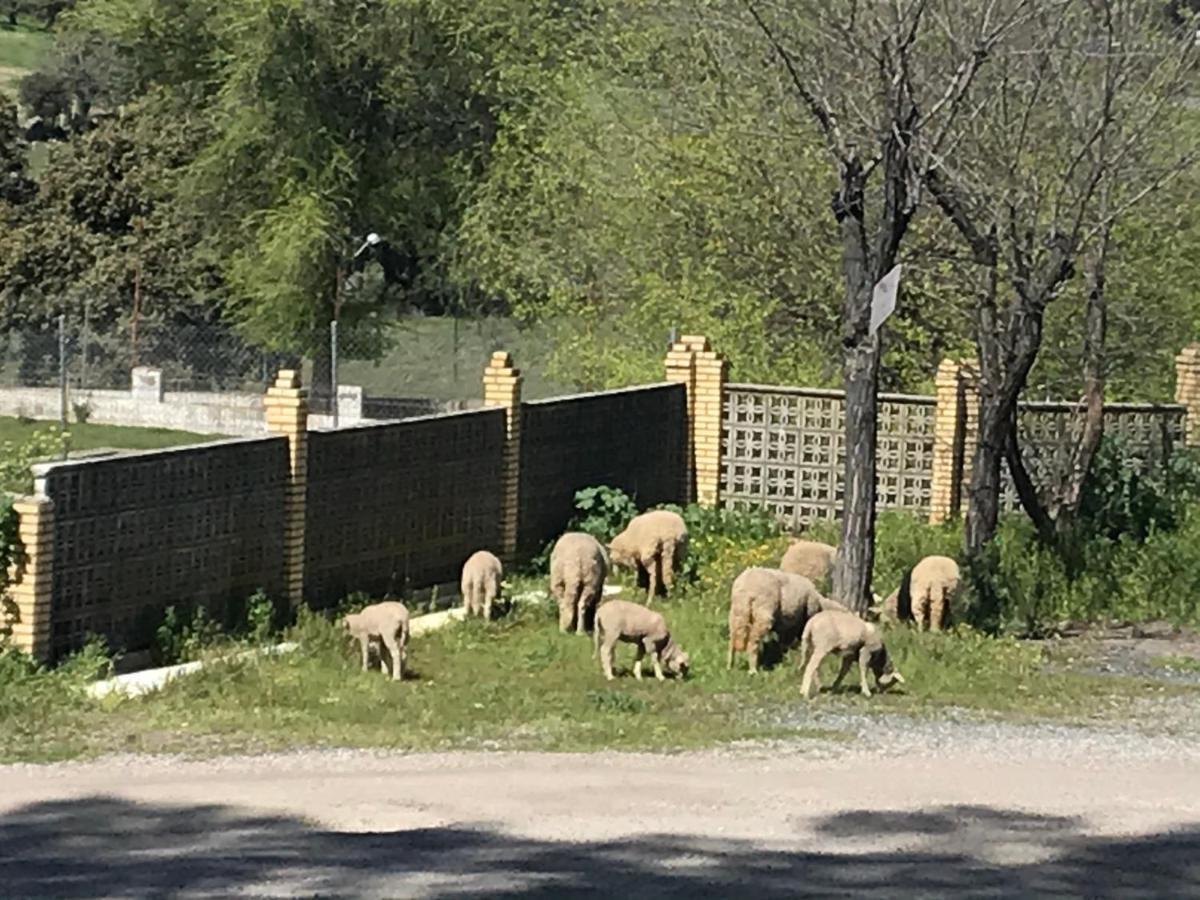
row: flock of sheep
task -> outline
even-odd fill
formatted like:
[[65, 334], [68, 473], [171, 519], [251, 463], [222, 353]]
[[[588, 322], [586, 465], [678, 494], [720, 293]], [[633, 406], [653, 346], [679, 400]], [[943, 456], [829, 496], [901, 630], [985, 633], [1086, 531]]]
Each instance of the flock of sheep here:
[[[557, 539], [550, 557], [550, 592], [557, 605], [560, 632], [593, 633], [594, 652], [605, 678], [612, 681], [615, 646], [620, 642], [635, 644], [634, 677], [642, 679], [642, 660], [649, 655], [658, 681], [668, 674], [685, 678], [691, 660], [672, 637], [664, 616], [644, 605], [616, 599], [602, 601], [604, 583], [612, 565], [630, 567], [647, 585], [647, 605], [661, 590], [668, 595], [688, 548], [688, 532], [682, 516], [667, 510], [653, 510], [637, 516], [606, 547], [588, 533], [568, 532]], [[732, 669], [735, 653], [746, 653], [750, 672], [756, 673], [763, 641], [773, 634], [784, 649], [800, 642], [801, 693], [810, 700], [819, 688], [817, 673], [822, 660], [831, 653], [840, 656], [843, 664], [832, 689], [836, 689], [857, 660], [862, 694], [869, 698], [868, 671], [880, 690], [905, 681], [890, 660], [878, 627], [817, 590], [830, 574], [837, 548], [813, 541], [793, 540], [777, 568], [750, 567], [733, 581], [730, 600], [727, 666]], [[945, 556], [929, 556], [907, 571], [899, 587], [871, 609], [872, 618], [915, 622], [920, 629], [939, 630], [945, 626], [960, 579], [957, 563]], [[401, 680], [407, 656], [410, 614], [402, 602], [384, 601], [342, 618], [342, 626], [360, 643], [363, 671], [368, 670], [371, 646], [378, 641], [391, 657], [391, 678]], [[462, 566], [461, 591], [465, 613], [489, 619], [501, 592], [502, 564], [495, 555], [481, 549]], [[387, 670], [380, 652], [380, 667]]]

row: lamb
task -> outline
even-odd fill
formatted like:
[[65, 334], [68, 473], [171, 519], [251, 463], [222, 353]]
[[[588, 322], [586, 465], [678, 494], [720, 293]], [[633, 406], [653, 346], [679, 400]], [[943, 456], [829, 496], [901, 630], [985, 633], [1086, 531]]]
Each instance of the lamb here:
[[807, 577], [814, 585], [823, 585], [829, 574], [837, 551], [835, 547], [824, 543], [805, 540], [794, 540], [785, 552], [780, 564], [780, 570]]
[[902, 579], [900, 586], [883, 601], [882, 608], [883, 618], [892, 621], [915, 621], [919, 630], [940, 631], [949, 624], [951, 602], [957, 593], [961, 579], [959, 565], [949, 557], [935, 555], [922, 558]]
[[480, 550], [473, 554], [463, 566], [461, 578], [461, 590], [466, 616], [480, 615], [486, 620], [491, 620], [493, 604], [501, 593], [502, 565], [499, 559], [493, 554], [485, 550]]
[[578, 634], [585, 634], [601, 598], [603, 587], [608, 571], [608, 560], [603, 546], [592, 536], [579, 532], [570, 532], [561, 536], [552, 550], [550, 561], [550, 592], [558, 604], [560, 632], [567, 633], [574, 627]]
[[680, 514], [667, 510], [654, 510], [636, 516], [623, 531], [610, 541], [609, 550], [613, 564], [635, 568], [640, 576], [645, 573], [648, 580], [647, 603], [652, 602], [661, 584], [666, 595], [673, 588], [675, 571], [686, 557], [688, 545], [688, 530]]
[[895, 683], [904, 684], [904, 678], [893, 666], [878, 629], [850, 612], [843, 610], [825, 610], [812, 617], [805, 626], [801, 641], [801, 653], [799, 666], [804, 668], [800, 693], [811, 701], [819, 689], [818, 670], [823, 658], [830, 653], [839, 653], [842, 657], [841, 669], [831, 689], [836, 690], [857, 658], [859, 664], [861, 692], [866, 697], [872, 696], [867, 680], [867, 669], [871, 669], [880, 692]]
[[735, 652], [747, 652], [750, 673], [757, 673], [761, 642], [768, 632], [774, 632], [784, 650], [798, 639], [808, 618], [826, 608], [837, 608], [841, 605], [822, 597], [808, 578], [772, 569], [755, 567], [744, 570], [734, 581], [731, 592], [727, 668], [732, 668]]
[[594, 658], [599, 655], [604, 676], [609, 681], [614, 680], [613, 663], [616, 642], [636, 643], [637, 649], [633, 672], [636, 679], [641, 680], [642, 661], [646, 653], [650, 653], [657, 680], [665, 681], [664, 668], [675, 676], [686, 677], [690, 657], [672, 639], [663, 616], [641, 605], [626, 601], [610, 600], [601, 605], [596, 612], [594, 632]]
[[[407, 660], [407, 646], [410, 630], [410, 615], [404, 604], [396, 601], [384, 601], [366, 607], [357, 613], [344, 616], [339, 624], [360, 643], [363, 671], [368, 671], [370, 645], [376, 638], [386, 647], [392, 662], [392, 681], [400, 681], [403, 677], [404, 666]], [[380, 669], [387, 672], [381, 652], [380, 657]]]

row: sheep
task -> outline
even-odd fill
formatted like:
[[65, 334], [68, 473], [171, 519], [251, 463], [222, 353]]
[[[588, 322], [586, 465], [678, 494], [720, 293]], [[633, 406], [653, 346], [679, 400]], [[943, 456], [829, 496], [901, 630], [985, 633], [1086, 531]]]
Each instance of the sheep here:
[[785, 552], [780, 564], [780, 570], [807, 577], [814, 585], [822, 585], [829, 575], [837, 551], [835, 547], [824, 543], [806, 540], [793, 540]]
[[610, 600], [600, 605], [596, 613], [593, 635], [594, 647], [593, 658], [600, 657], [602, 671], [606, 680], [614, 680], [613, 661], [616, 642], [621, 641], [636, 644], [637, 649], [633, 672], [636, 679], [641, 680], [642, 661], [646, 653], [650, 653], [657, 680], [665, 681], [664, 668], [675, 676], [686, 677], [690, 661], [689, 657], [672, 638], [662, 615], [643, 606], [628, 601]]
[[809, 620], [802, 633], [799, 666], [804, 669], [800, 693], [810, 701], [814, 698], [814, 687], [819, 693], [818, 670], [822, 659], [831, 652], [842, 655], [842, 667], [831, 689], [835, 691], [857, 658], [859, 664], [861, 692], [866, 697], [872, 696], [867, 680], [867, 669], [871, 669], [880, 692], [895, 683], [904, 684], [905, 680], [899, 671], [894, 668], [877, 628], [847, 610], [830, 610], [820, 612]]
[[493, 604], [501, 593], [502, 565], [499, 559], [493, 554], [485, 550], [480, 550], [473, 554], [463, 566], [461, 578], [461, 590], [466, 616], [481, 615], [486, 620], [491, 620]]
[[837, 608], [841, 605], [822, 597], [808, 578], [774, 569], [754, 567], [742, 572], [733, 583], [729, 615], [729, 639], [726, 668], [732, 668], [735, 652], [747, 652], [750, 673], [757, 673], [762, 639], [770, 632], [775, 632], [782, 648], [786, 649], [798, 639], [808, 618], [826, 608]]
[[633, 567], [639, 574], [646, 573], [648, 581], [647, 602], [651, 603], [657, 594], [660, 582], [666, 595], [672, 590], [676, 570], [686, 556], [688, 547], [688, 531], [682, 516], [669, 510], [654, 510], [636, 516], [621, 533], [612, 539], [609, 548], [612, 564]]
[[915, 621], [919, 630], [940, 631], [949, 624], [951, 603], [957, 593], [960, 582], [960, 572], [958, 564], [949, 557], [935, 555], [923, 558], [903, 576], [900, 586], [885, 598], [882, 604], [882, 618], [891, 621]]
[[599, 603], [608, 571], [608, 560], [603, 546], [592, 536], [579, 532], [568, 532], [560, 537], [552, 551], [550, 561], [550, 592], [558, 604], [560, 632], [567, 633], [574, 627], [578, 634], [585, 633]]
[[[341, 620], [341, 627], [359, 641], [362, 658], [362, 671], [367, 671], [369, 667], [369, 651], [372, 640], [377, 639], [386, 647], [392, 661], [392, 681], [402, 681], [410, 630], [410, 615], [404, 604], [396, 601], [384, 601], [366, 607], [357, 613], [345, 615]], [[380, 657], [380, 669], [386, 673], [386, 668], [381, 652]]]

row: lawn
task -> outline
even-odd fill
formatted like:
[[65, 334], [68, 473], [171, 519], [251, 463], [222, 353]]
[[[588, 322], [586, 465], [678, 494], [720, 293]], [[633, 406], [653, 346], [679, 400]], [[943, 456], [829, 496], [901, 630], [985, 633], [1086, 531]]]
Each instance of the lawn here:
[[0, 25], [0, 91], [5, 91], [15, 95], [17, 86], [21, 78], [38, 65], [48, 50], [53, 40], [52, 35], [39, 27], [22, 23], [14, 28], [6, 23]]
[[[984, 716], [1080, 722], [1117, 715], [1135, 698], [1185, 690], [1146, 680], [1065, 672], [1045, 666], [1039, 647], [1011, 639], [992, 639], [976, 633], [921, 635], [902, 628], [889, 633], [888, 645], [908, 684], [868, 700], [857, 694], [855, 676], [836, 695], [824, 693], [813, 706], [800, 700], [794, 652], [772, 669], [750, 677], [741, 659], [730, 672], [724, 665], [729, 576], [712, 575], [662, 606], [677, 638], [692, 657], [693, 671], [687, 681], [635, 681], [629, 674], [633, 648], [619, 648], [617, 681], [604, 682], [589, 639], [558, 633], [549, 603], [528, 602], [497, 622], [468, 621], [413, 640], [408, 679], [396, 685], [377, 671], [359, 672], [355, 647], [324, 618], [305, 613], [290, 635], [302, 645], [293, 655], [217, 664], [143, 698], [88, 701], [76, 689], [95, 660], [83, 660], [33, 678], [28, 689], [12, 684], [0, 704], [0, 760], [56, 759], [121, 751], [212, 753], [320, 746], [351, 746], [407, 749], [678, 750], [747, 741], [845, 738], [831, 712], [937, 714], [951, 707]], [[770, 558], [778, 548], [765, 546], [743, 552], [737, 563]], [[830, 659], [822, 674], [828, 686], [837, 665]], [[526, 590], [540, 580], [517, 585]]]
[[[222, 436], [201, 434], [158, 428], [149, 428], [73, 423], [68, 426], [71, 450], [84, 450], [106, 448], [136, 450], [148, 450], [220, 440]], [[0, 444], [10, 441], [20, 444], [34, 432], [58, 428], [58, 423], [0, 416]]]

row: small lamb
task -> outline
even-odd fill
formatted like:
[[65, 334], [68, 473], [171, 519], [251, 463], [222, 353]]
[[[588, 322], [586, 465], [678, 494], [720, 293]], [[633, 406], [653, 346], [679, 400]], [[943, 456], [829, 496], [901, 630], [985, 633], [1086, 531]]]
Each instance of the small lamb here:
[[842, 666], [832, 687], [835, 691], [857, 658], [859, 664], [861, 692], [866, 697], [872, 696], [867, 680], [867, 669], [872, 669], [878, 688], [882, 691], [894, 683], [904, 684], [904, 678], [892, 665], [878, 629], [850, 612], [841, 610], [826, 610], [812, 617], [805, 626], [801, 641], [801, 653], [799, 666], [804, 668], [800, 693], [811, 701], [819, 689], [818, 670], [823, 658], [832, 652], [842, 655]]
[[727, 668], [732, 668], [735, 652], [747, 652], [750, 673], [757, 673], [761, 643], [768, 633], [774, 632], [783, 648], [787, 649], [798, 639], [808, 618], [826, 608], [837, 608], [841, 606], [821, 596], [810, 580], [805, 577], [772, 569], [754, 567], [745, 570], [734, 581], [731, 592]]
[[592, 536], [579, 532], [570, 532], [561, 536], [552, 550], [550, 561], [550, 591], [558, 606], [560, 631], [566, 633], [574, 627], [578, 634], [585, 634], [601, 598], [608, 571], [608, 560], [603, 546]]
[[883, 618], [890, 621], [915, 621], [919, 630], [940, 631], [949, 624], [952, 601], [957, 594], [961, 579], [959, 565], [949, 557], [935, 555], [924, 558], [903, 577], [900, 586], [883, 601], [882, 608]]
[[466, 616], [480, 615], [486, 620], [491, 620], [493, 604], [500, 595], [502, 579], [502, 564], [495, 555], [485, 550], [480, 550], [473, 554], [463, 566], [461, 578], [461, 590]]
[[644, 571], [648, 580], [647, 603], [652, 602], [661, 584], [666, 595], [673, 588], [675, 572], [686, 556], [688, 547], [688, 530], [680, 514], [667, 510], [652, 510], [635, 517], [624, 530], [611, 541], [609, 548], [612, 564], [635, 568], [640, 576]]
[[[408, 611], [404, 604], [396, 601], [385, 601], [364, 607], [359, 613], [345, 615], [339, 624], [360, 643], [362, 658], [362, 670], [367, 671], [369, 667], [369, 652], [372, 641], [377, 639], [386, 647], [392, 661], [392, 681], [400, 681], [403, 677], [404, 666], [407, 659], [407, 646], [410, 628]], [[380, 657], [380, 669], [386, 673], [386, 667], [381, 652]]]
[[646, 653], [650, 653], [657, 680], [664, 681], [664, 668], [674, 675], [685, 678], [689, 665], [689, 656], [673, 640], [662, 615], [638, 604], [619, 600], [609, 600], [601, 605], [596, 612], [594, 634], [594, 657], [600, 657], [603, 674], [607, 680], [614, 680], [613, 663], [616, 642], [636, 643], [637, 649], [633, 671], [636, 679], [641, 680], [642, 660]]
[[815, 585], [822, 585], [828, 576], [836, 554], [836, 548], [824, 543], [806, 540], [794, 540], [785, 552], [780, 563], [780, 570], [803, 576], [808, 579]]

